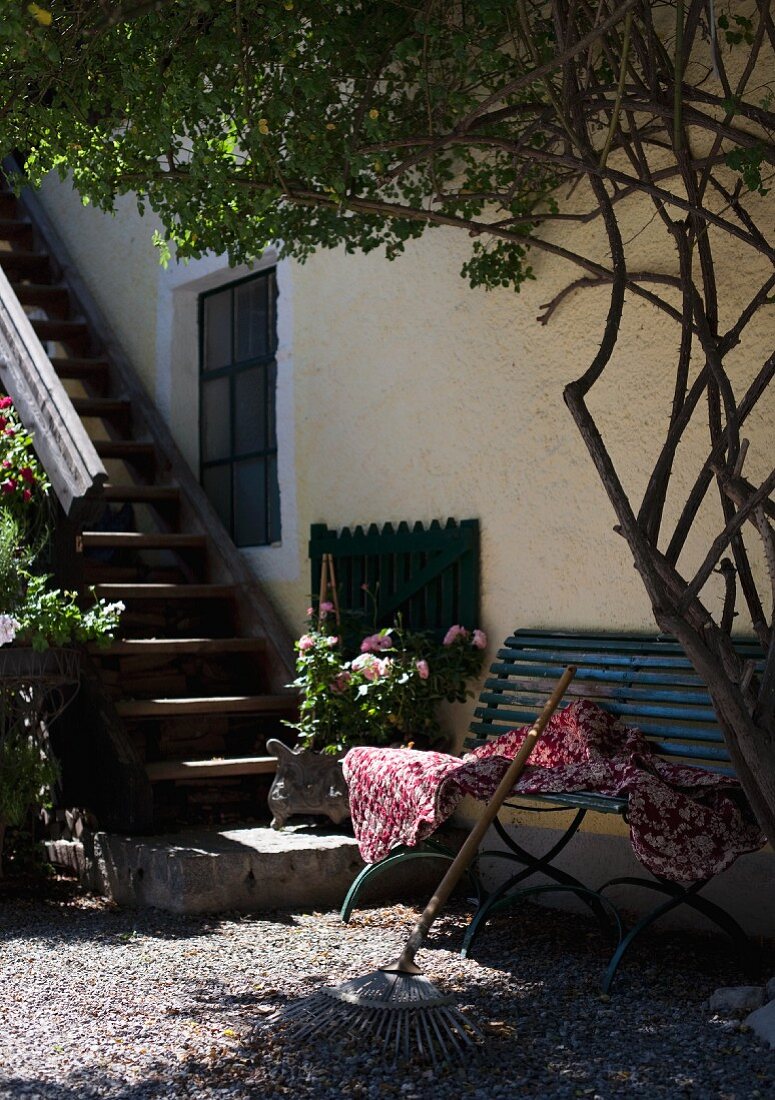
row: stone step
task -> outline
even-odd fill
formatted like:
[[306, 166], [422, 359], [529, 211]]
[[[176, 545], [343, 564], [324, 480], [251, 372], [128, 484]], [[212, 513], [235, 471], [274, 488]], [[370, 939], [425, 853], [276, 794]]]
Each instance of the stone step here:
[[[255, 912], [277, 910], [339, 909], [353, 881], [364, 865], [354, 836], [327, 826], [322, 818], [320, 826], [290, 825], [280, 831], [265, 827], [237, 827], [220, 831], [194, 830], [148, 837], [131, 837], [98, 831], [79, 841], [49, 841], [44, 844], [49, 861], [74, 871], [86, 888], [130, 909], [151, 907], [177, 913]], [[417, 860], [377, 876], [359, 897], [359, 901], [402, 900], [420, 891], [424, 898], [439, 883], [440, 871], [436, 860]]]
[[277, 759], [271, 755], [262, 757], [218, 758], [209, 760], [165, 761], [146, 763], [146, 773], [151, 782], [172, 780], [179, 781], [197, 781], [234, 776], [264, 774], [273, 774], [276, 769]]

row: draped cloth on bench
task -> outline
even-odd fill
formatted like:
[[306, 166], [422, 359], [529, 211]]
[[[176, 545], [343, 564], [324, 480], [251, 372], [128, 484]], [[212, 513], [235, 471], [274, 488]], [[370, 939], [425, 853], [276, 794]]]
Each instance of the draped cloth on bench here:
[[[729, 794], [740, 788], [736, 779], [696, 767], [669, 763], [655, 753], [641, 731], [623, 724], [591, 701], [581, 700], [570, 704], [550, 720], [512, 794], [588, 792], [627, 798], [631, 842], [636, 856], [653, 874], [675, 882], [691, 882], [712, 877], [730, 865], [739, 855], [760, 848], [766, 840], [743, 804]], [[487, 802], [530, 729], [529, 725], [494, 738], [461, 758], [435, 752], [361, 747], [350, 750], [343, 763], [355, 833], [365, 862], [376, 862], [397, 845], [413, 846], [431, 834], [449, 817], [465, 794]]]

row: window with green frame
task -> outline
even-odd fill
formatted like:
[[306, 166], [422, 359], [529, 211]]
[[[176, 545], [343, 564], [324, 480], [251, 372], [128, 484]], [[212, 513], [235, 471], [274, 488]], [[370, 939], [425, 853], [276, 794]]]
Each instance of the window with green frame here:
[[200, 481], [208, 497], [238, 546], [259, 546], [279, 542], [281, 533], [277, 463], [276, 417], [276, 270], [263, 271], [201, 295], [199, 301], [200, 367]]

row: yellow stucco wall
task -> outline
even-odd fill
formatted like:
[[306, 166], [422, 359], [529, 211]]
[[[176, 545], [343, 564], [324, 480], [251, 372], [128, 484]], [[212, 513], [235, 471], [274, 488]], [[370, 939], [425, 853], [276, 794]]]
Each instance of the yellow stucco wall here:
[[90, 206], [84, 206], [72, 188], [52, 175], [45, 181], [40, 197], [66, 247], [149, 392], [154, 393], [156, 360], [157, 296], [160, 269], [158, 255], [151, 244], [153, 231], [158, 224], [152, 213], [140, 220], [135, 199], [129, 195], [118, 199], [114, 216], [108, 216]]
[[[482, 535], [482, 622], [494, 646], [517, 626], [614, 629], [653, 629], [649, 603], [624, 541], [611, 530], [616, 520], [562, 397], [563, 386], [587, 367], [600, 343], [608, 300], [608, 287], [574, 292], [545, 327], [535, 323], [540, 307], [578, 274], [578, 270], [539, 251], [532, 255], [537, 281], [525, 283], [522, 292], [471, 290], [459, 275], [469, 240], [451, 230], [434, 230], [391, 264], [379, 254], [348, 256], [341, 250], [316, 254], [305, 266], [289, 264], [279, 313], [293, 303], [287, 362], [280, 369], [292, 371], [292, 416], [279, 430], [290, 431], [295, 495], [293, 525], [283, 516], [284, 532], [295, 531], [294, 543], [267, 552], [288, 557], [292, 567], [266, 572], [267, 585], [293, 631], [301, 629], [310, 591], [306, 549], [310, 523], [340, 525], [478, 517]], [[127, 199], [113, 219], [83, 208], [69, 190], [55, 182], [43, 191], [46, 205], [151, 392], [158, 388], [157, 306], [160, 277], [148, 219], [141, 223]], [[636, 505], [663, 434], [670, 407], [678, 328], [630, 293], [617, 351], [604, 381], [590, 399], [625, 483], [633, 487]], [[634, 237], [639, 264], [673, 272], [676, 258], [661, 223], [641, 204], [623, 217], [625, 236]], [[764, 313], [733, 360], [738, 395], [772, 349], [774, 325]], [[752, 437], [750, 476], [763, 474], [772, 452], [773, 393], [751, 419], [745, 433]], [[743, 253], [732, 247], [726, 256], [722, 323], [732, 319], [726, 301], [740, 307], [765, 273], [746, 268], [746, 280], [738, 278]], [[678, 488], [688, 488], [708, 447], [701, 422], [679, 456], [675, 478]], [[713, 496], [703, 513], [702, 534], [691, 541], [682, 565], [689, 574], [723, 523]], [[561, 227], [551, 237], [570, 249], [590, 249], [605, 260], [606, 247], [598, 226]], [[173, 402], [172, 428], [184, 453], [195, 457], [196, 402]], [[715, 577], [705, 593], [712, 612], [720, 609], [721, 590]], [[470, 714], [460, 707], [456, 724], [461, 738]], [[222, 273], [206, 280], [234, 278], [224, 261]], [[267, 557], [254, 556], [260, 575]], [[192, 286], [199, 269], [191, 264]]]

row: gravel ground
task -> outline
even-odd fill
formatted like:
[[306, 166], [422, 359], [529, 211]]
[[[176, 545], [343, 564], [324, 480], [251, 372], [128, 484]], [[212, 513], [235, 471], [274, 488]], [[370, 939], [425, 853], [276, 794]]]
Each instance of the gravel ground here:
[[[427, 976], [456, 995], [459, 1006], [484, 1028], [486, 1043], [466, 1064], [432, 1070], [419, 1061], [392, 1068], [369, 1042], [301, 1044], [266, 1020], [276, 1008], [327, 985], [369, 972], [398, 953], [416, 910], [406, 905], [362, 909], [344, 927], [335, 913], [264, 914], [181, 917], [154, 911], [119, 911], [60, 880], [47, 899], [2, 895], [0, 904], [0, 1098], [151, 1100], [161, 1098], [338, 1100], [342, 1098], [424, 1100], [432, 1091], [442, 1098], [579, 1097], [707, 1098], [735, 1100], [775, 1096], [775, 1054], [737, 1023], [712, 1016], [704, 1003], [716, 987], [744, 982], [719, 937], [654, 933], [630, 954], [607, 1000], [595, 992], [608, 953], [595, 926], [584, 918], [527, 905], [509, 919], [501, 916], [482, 935], [473, 961], [456, 954], [465, 924], [465, 909], [453, 906], [437, 923], [419, 960]], [[775, 973], [775, 959], [769, 955], [766, 977]]]

